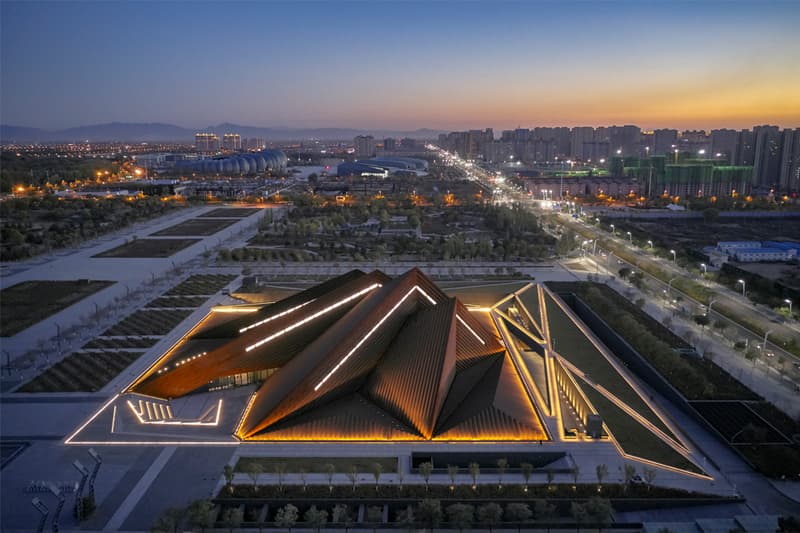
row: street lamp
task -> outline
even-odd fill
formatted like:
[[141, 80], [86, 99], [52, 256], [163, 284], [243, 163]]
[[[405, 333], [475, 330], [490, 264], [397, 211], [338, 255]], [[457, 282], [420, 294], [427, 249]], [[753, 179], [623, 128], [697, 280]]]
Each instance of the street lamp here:
[[766, 347], [768, 335], [772, 333], [773, 331], [774, 330], [769, 330], [765, 332], [764, 339], [761, 350], [761, 351], [763, 355], [764, 350]]
[[653, 247], [653, 242], [652, 240], [648, 240], [647, 243], [648, 244], [650, 249], [654, 248]]
[[737, 284], [741, 284], [742, 286], [742, 295], [744, 298], [745, 294], [745, 291], [746, 283], [744, 279], [739, 279], [738, 281], [737, 279]]
[[632, 235], [630, 231], [629, 231], [627, 232], [626, 232], [629, 239], [629, 241], [632, 245]]
[[707, 274], [707, 265], [705, 263], [701, 263], [700, 266], [703, 270], [704, 274]]
[[788, 304], [789, 312], [790, 316], [792, 313], [792, 308], [793, 302], [789, 299], [785, 299], [784, 302]]
[[670, 252], [672, 254], [673, 258], [673, 263], [676, 263], [676, 251], [673, 249], [671, 249]]
[[708, 306], [708, 310], [707, 314], [709, 317], [710, 318], [712, 310], [712, 305], [717, 301], [713, 299], [712, 298], [709, 302]]
[[612, 231], [612, 235], [615, 235], [615, 225], [613, 224], [611, 224], [610, 227]]
[[668, 285], [668, 297], [671, 297], [671, 287], [672, 283], [678, 278], [673, 278], [669, 280]]

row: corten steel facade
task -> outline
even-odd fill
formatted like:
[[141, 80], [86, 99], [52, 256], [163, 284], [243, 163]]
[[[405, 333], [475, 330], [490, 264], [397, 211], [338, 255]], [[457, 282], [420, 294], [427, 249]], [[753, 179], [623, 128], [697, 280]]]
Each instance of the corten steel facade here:
[[204, 390], [224, 376], [247, 373], [270, 374], [249, 400], [234, 435], [244, 441], [412, 441], [419, 440], [476, 441], [483, 440], [538, 441], [550, 438], [510, 356], [494, 331], [489, 331], [457, 299], [448, 297], [416, 268], [393, 280], [377, 270], [368, 274], [354, 271], [251, 313], [222, 321], [214, 319], [201, 324], [130, 386], [124, 392], [167, 401]]

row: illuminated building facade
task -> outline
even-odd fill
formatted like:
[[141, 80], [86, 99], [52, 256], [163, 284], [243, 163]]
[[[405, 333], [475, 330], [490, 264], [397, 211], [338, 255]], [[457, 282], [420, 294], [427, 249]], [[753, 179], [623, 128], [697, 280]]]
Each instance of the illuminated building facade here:
[[458, 299], [447, 295], [417, 268], [393, 279], [379, 271], [353, 271], [274, 303], [217, 307], [66, 439], [66, 444], [169, 444], [242, 445], [253, 442], [369, 443], [379, 448], [382, 443], [405, 443], [409, 446], [447, 446], [454, 442], [509, 446], [591, 442], [614, 449], [626, 459], [648, 462], [689, 475], [707, 477], [678, 431], [628, 374], [626, 369], [593, 335], [562, 298], [541, 285], [527, 284], [490, 307], [467, 307]]

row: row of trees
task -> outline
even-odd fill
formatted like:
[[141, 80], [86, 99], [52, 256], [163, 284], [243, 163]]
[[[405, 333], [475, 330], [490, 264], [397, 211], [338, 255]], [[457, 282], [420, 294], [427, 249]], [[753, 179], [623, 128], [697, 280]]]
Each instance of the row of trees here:
[[[251, 481], [254, 495], [258, 493], [258, 479], [265, 471], [262, 463], [254, 460], [245, 464], [244, 471]], [[504, 489], [504, 477], [510, 466], [507, 458], [501, 458], [496, 461], [497, 487], [498, 493]], [[523, 479], [522, 491], [526, 493], [535, 468], [531, 463], [523, 462], [518, 467]], [[423, 462], [418, 467], [418, 471], [424, 482], [426, 491], [430, 491], [430, 481], [435, 466], [430, 462]], [[374, 480], [374, 489], [376, 494], [380, 492], [380, 481], [383, 474], [383, 464], [376, 462], [369, 464], [369, 472]], [[276, 463], [272, 471], [277, 480], [278, 492], [283, 493], [287, 467], [286, 463]], [[471, 489], [476, 492], [481, 472], [481, 465], [476, 462], [470, 462], [466, 470], [472, 481]], [[601, 492], [609, 473], [607, 465], [602, 463], [595, 466], [595, 473], [598, 484], [597, 491]], [[447, 474], [450, 481], [449, 488], [451, 492], [456, 490], [458, 476], [462, 473], [459, 465], [447, 465]], [[335, 464], [329, 463], [322, 467], [328, 483], [328, 490], [332, 493], [335, 485], [334, 480], [337, 470]], [[355, 494], [358, 487], [359, 468], [353, 464], [345, 473]], [[223, 473], [229, 492], [233, 491], [234, 469], [229, 465], [225, 465]], [[625, 484], [626, 488], [636, 476], [636, 470], [633, 465], [625, 464], [624, 469]], [[656, 471], [651, 468], [644, 468], [643, 473], [646, 483], [651, 486], [656, 477]], [[576, 490], [581, 471], [577, 464], [569, 471], [574, 484], [572, 490]], [[548, 468], [545, 472], [548, 489], [554, 483], [556, 472]], [[304, 492], [308, 491], [308, 472], [301, 470], [299, 474]], [[397, 473], [398, 487], [402, 490], [405, 477], [401, 469]]]
[[[515, 502], [502, 505], [491, 501], [478, 506], [462, 503], [456, 503], [443, 507], [438, 499], [424, 499], [415, 505], [410, 505], [395, 514], [393, 524], [406, 529], [438, 527], [445, 524], [453, 528], [469, 529], [476, 525], [491, 528], [509, 524], [519, 525], [534, 522], [551, 524], [560, 520], [560, 514], [556, 506], [544, 500], [534, 500], [532, 504]], [[246, 518], [240, 505], [226, 508], [217, 518], [214, 504], [208, 500], [198, 500], [186, 508], [168, 508], [157, 518], [151, 531], [162, 533], [177, 533], [185, 525], [201, 531], [216, 526], [218, 522], [232, 530], [240, 527]], [[313, 528], [317, 531], [329, 524], [349, 527], [355, 523], [355, 513], [348, 505], [338, 504], [327, 510], [313, 505], [302, 513], [298, 507], [292, 504], [286, 504], [275, 512], [271, 525], [290, 531], [298, 525]], [[606, 527], [613, 522], [613, 509], [608, 499], [592, 498], [585, 502], [572, 502], [568, 511], [575, 524]], [[383, 506], [366, 506], [362, 523], [373, 525], [391, 523], [386, 521]]]

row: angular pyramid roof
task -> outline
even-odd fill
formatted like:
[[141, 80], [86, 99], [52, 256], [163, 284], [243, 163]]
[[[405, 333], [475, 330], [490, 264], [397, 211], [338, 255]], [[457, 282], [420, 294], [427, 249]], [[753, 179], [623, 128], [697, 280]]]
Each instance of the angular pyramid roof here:
[[378, 271], [367, 274], [356, 270], [251, 313], [202, 323], [125, 391], [165, 399], [177, 398], [207, 388], [208, 383], [219, 378], [247, 372], [267, 371], [268, 376], [249, 400], [234, 434], [242, 440], [547, 440], [547, 433], [510, 357], [494, 331], [488, 331], [459, 300], [447, 296], [417, 268], [393, 279]]

